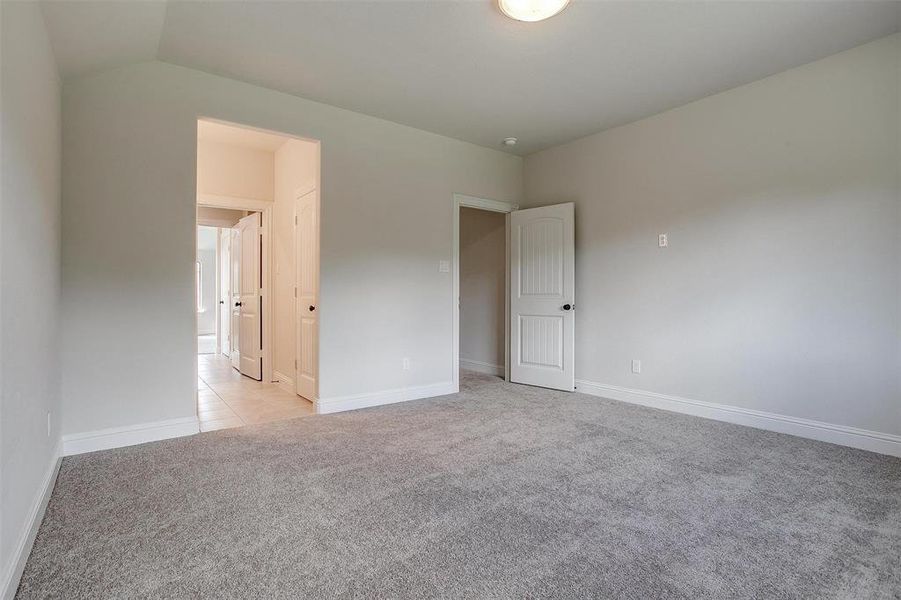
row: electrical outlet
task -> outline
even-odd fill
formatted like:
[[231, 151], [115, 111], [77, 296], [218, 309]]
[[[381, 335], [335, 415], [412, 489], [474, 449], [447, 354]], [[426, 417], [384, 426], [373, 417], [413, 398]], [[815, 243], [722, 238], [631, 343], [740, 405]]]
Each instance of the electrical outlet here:
[[663, 233], [665, 234], [659, 234], [658, 237], [658, 246], [662, 248], [663, 247], [667, 247], [668, 245], [668, 239], [667, 234]]
[[410, 370], [410, 358], [406, 357], [402, 359], [402, 366], [403, 370]]
[[641, 361], [634, 358], [631, 362], [631, 367], [632, 373], [639, 374], [641, 373]]

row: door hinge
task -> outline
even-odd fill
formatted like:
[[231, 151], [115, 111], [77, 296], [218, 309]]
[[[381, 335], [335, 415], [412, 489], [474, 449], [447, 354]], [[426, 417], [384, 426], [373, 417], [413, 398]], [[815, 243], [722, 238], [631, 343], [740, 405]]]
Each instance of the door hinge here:
[[297, 288], [295, 285], [294, 290], [294, 297], [297, 298]]

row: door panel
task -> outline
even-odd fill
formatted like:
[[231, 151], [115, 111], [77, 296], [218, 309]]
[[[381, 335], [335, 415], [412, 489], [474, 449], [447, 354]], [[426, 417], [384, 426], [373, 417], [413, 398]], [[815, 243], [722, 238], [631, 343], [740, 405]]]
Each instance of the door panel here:
[[316, 400], [318, 393], [318, 321], [319, 309], [318, 305], [319, 265], [319, 213], [318, 190], [312, 190], [296, 198], [295, 207], [296, 221], [295, 232], [296, 272], [296, 321], [297, 325], [296, 338], [296, 393], [311, 401]]
[[510, 303], [511, 381], [521, 383], [570, 391], [574, 390], [574, 208], [573, 203], [555, 205], [511, 212], [511, 298]]
[[257, 380], [262, 380], [261, 339], [261, 226], [259, 213], [254, 213], [241, 219], [238, 224], [241, 254], [239, 282], [240, 306], [239, 337], [240, 369], [241, 373]]

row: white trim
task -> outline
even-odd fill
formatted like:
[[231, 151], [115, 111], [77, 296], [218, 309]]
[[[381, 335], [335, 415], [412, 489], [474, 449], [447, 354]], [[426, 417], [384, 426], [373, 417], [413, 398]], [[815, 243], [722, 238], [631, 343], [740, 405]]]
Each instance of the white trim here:
[[[466, 207], [508, 214], [518, 209], [518, 205], [506, 202], [482, 198], [455, 193], [453, 199], [452, 230], [453, 234], [452, 245], [452, 277], [453, 281], [452, 302], [453, 325], [452, 332], [452, 380], [454, 393], [459, 392], [459, 371], [460, 367], [459, 346], [459, 312], [460, 298], [459, 261], [460, 247], [459, 243], [460, 229], [460, 207]], [[507, 217], [505, 226], [507, 239], [506, 258], [506, 276], [505, 287], [506, 291], [505, 310], [505, 365], [503, 375], [508, 381], [509, 345], [509, 219]]]
[[377, 406], [407, 401], [441, 396], [456, 393], [456, 384], [452, 382], [439, 383], [388, 390], [378, 392], [352, 395], [316, 400], [315, 405], [317, 414], [326, 414]]
[[270, 199], [248, 198], [211, 194], [205, 194], [197, 193], [196, 205], [201, 206], [234, 209], [238, 210], [261, 211], [272, 206], [274, 202]]
[[284, 390], [293, 394], [296, 394], [294, 379], [284, 374], [279, 371], [273, 371], [273, 378], [277, 383], [280, 388]]
[[894, 456], [901, 457], [901, 436], [750, 409], [690, 399], [641, 390], [625, 388], [576, 379], [577, 392], [650, 407], [777, 432], [851, 447]]
[[227, 219], [215, 219], [197, 218], [197, 226], [202, 226], [229, 229], [233, 227], [234, 223]]
[[57, 443], [51, 455], [50, 462], [40, 487], [34, 499], [10, 558], [10, 561], [3, 575], [0, 596], [3, 600], [12, 600], [15, 595], [29, 555], [53, 490], [61, 463], [60, 443]]
[[496, 212], [505, 213], [511, 212], [518, 209], [518, 205], [496, 200], [482, 198], [460, 194], [454, 194], [454, 198], [458, 206], [462, 206]]
[[200, 432], [198, 417], [192, 416], [182, 418], [146, 423], [123, 427], [110, 428], [96, 431], [65, 435], [62, 439], [62, 456], [68, 456], [101, 450], [116, 448], [196, 434]]
[[493, 364], [486, 362], [462, 358], [460, 358], [460, 368], [472, 371], [501, 377], [505, 377], [505, 366]]

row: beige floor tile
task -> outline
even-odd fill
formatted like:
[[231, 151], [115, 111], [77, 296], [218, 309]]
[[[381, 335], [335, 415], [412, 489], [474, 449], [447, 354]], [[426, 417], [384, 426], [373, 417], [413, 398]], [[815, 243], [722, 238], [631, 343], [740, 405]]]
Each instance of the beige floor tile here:
[[241, 416], [254, 414], [262, 411], [275, 409], [275, 407], [270, 407], [259, 401], [252, 401], [230, 400], [225, 403], [237, 414]]
[[206, 421], [200, 421], [200, 429], [204, 432], [243, 426], [245, 424], [239, 417], [228, 417], [228, 418]]
[[222, 409], [230, 409], [229, 405], [225, 402], [217, 397], [216, 399], [202, 399], [198, 401], [198, 412]]
[[199, 408], [198, 412], [198, 416], [201, 421], [208, 420], [214, 420], [238, 416], [231, 408], [226, 405], [219, 408]]
[[222, 373], [218, 372], [211, 372], [205, 373], [201, 372], [200, 377], [208, 384], [231, 382], [240, 382], [243, 376], [235, 372], [226, 372]]
[[309, 416], [310, 413], [302, 409], [289, 409], [289, 410], [265, 411], [261, 411], [241, 417], [247, 424], [257, 424], [302, 417]]

